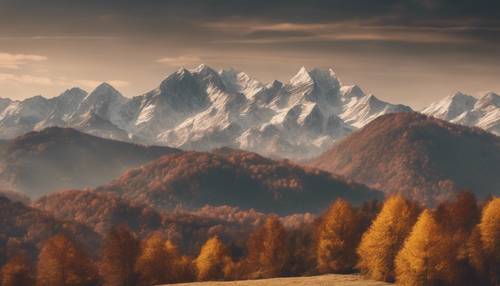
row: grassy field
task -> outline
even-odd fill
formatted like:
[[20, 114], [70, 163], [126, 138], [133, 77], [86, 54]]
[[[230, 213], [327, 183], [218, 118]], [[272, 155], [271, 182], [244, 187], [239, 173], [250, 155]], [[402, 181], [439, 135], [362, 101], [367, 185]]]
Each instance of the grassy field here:
[[333, 274], [331, 275], [325, 275], [309, 277], [278, 278], [257, 280], [236, 281], [222, 282], [200, 282], [180, 284], [174, 284], [177, 286], [181, 285], [188, 286], [291, 286], [364, 286], [372, 286], [395, 285], [393, 284], [365, 279], [358, 275], [337, 275]]

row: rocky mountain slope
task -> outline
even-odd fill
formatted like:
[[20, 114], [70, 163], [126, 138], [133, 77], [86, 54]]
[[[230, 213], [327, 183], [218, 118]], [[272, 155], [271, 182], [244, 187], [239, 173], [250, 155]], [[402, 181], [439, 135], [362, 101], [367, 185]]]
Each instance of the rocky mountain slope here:
[[7, 141], [0, 144], [0, 189], [14, 190], [33, 197], [63, 189], [93, 187], [106, 183], [119, 175], [129, 167], [135, 167], [166, 154], [178, 152], [178, 150], [166, 147], [149, 147], [95, 137], [72, 129], [53, 127], [37, 132], [31, 132], [12, 140]]
[[363, 92], [359, 87], [342, 85], [332, 70], [302, 69], [287, 83], [276, 81], [266, 85], [243, 73], [231, 69], [218, 72], [207, 66], [201, 65], [193, 70], [181, 69], [167, 77], [158, 87], [147, 93], [127, 99], [109, 84], [104, 83], [88, 94], [83, 90], [76, 88], [67, 91], [55, 98], [47, 99], [39, 96], [21, 101], [0, 100], [0, 138], [9, 139], [32, 130], [40, 130], [49, 126], [71, 127], [87, 133], [106, 138], [144, 143], [164, 145], [188, 149], [205, 150], [226, 146], [258, 152], [265, 155], [292, 158], [304, 158], [316, 155], [330, 147], [334, 142], [379, 116], [387, 113], [412, 111], [408, 106], [389, 104]]
[[476, 128], [465, 127], [416, 113], [401, 113], [381, 116], [337, 144], [309, 164], [382, 190], [388, 194], [395, 193], [402, 193], [411, 198], [431, 204], [450, 197], [454, 192], [464, 189], [469, 189], [482, 199], [491, 194], [500, 196], [500, 137]]

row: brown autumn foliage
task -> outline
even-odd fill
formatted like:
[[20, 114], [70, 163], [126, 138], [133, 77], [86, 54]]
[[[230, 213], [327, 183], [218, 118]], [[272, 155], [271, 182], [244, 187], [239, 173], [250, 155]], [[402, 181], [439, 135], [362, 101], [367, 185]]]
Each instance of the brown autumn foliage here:
[[337, 144], [311, 163], [311, 165], [346, 177], [374, 188], [383, 190], [387, 194], [400, 193], [411, 199], [426, 203], [434, 203], [453, 198], [454, 193], [466, 187], [471, 188], [480, 199], [484, 199], [488, 194], [497, 194], [500, 186], [498, 176], [500, 157], [500, 141], [499, 137], [478, 128], [473, 128], [454, 124], [414, 112], [389, 114], [378, 117], [363, 128]]
[[28, 251], [33, 254], [42, 243], [53, 236], [62, 233], [67, 234], [79, 241], [84, 245], [86, 249], [98, 249], [100, 240], [99, 236], [89, 227], [73, 221], [69, 221], [59, 220], [47, 213], [25, 205], [19, 202], [13, 202], [6, 198], [0, 197], [0, 264], [4, 258], [1, 257], [2, 253], [1, 247], [5, 251], [4, 255], [9, 256], [23, 249]]
[[362, 233], [359, 214], [348, 202], [338, 198], [330, 207], [323, 217], [318, 230], [318, 239], [316, 252], [317, 262], [317, 268], [319, 273], [348, 273], [353, 271], [357, 261], [356, 247], [358, 246]]
[[250, 278], [265, 278], [274, 277], [286, 274], [286, 267], [289, 261], [290, 255], [287, 243], [287, 232], [277, 217], [271, 216], [266, 221], [264, 225], [255, 230], [251, 235], [248, 241], [247, 254], [247, 270]]
[[119, 193], [122, 197], [137, 203], [148, 205], [163, 210], [170, 210], [178, 208], [194, 209], [209, 205], [217, 206], [226, 205], [238, 206], [243, 209], [254, 209], [258, 211], [285, 214], [305, 212], [316, 212], [325, 209], [332, 200], [341, 197], [354, 203], [373, 198], [382, 198], [381, 193], [332, 175], [326, 172], [298, 166], [286, 161], [274, 161], [249, 152], [226, 150], [211, 153], [199, 152], [186, 152], [165, 156], [142, 167], [130, 170], [108, 185], [97, 188], [97, 191], [109, 191]]
[[441, 203], [434, 212], [434, 216], [439, 225], [440, 231], [445, 239], [438, 242], [450, 244], [448, 256], [455, 258], [449, 264], [450, 271], [448, 279], [453, 281], [449, 282], [456, 285], [466, 285], [473, 283], [480, 284], [481, 277], [475, 269], [478, 267], [478, 262], [480, 251], [475, 240], [475, 234], [473, 230], [479, 222], [481, 211], [474, 195], [470, 192], [459, 192], [454, 200]]
[[30, 286], [34, 284], [35, 280], [33, 275], [34, 271], [32, 263], [29, 256], [25, 251], [16, 255], [12, 258], [1, 268], [0, 277], [1, 277], [0, 284], [2, 286]]
[[[298, 214], [282, 217], [225, 206], [207, 206], [190, 213], [184, 211], [169, 213], [153, 212], [161, 218], [158, 228], [136, 227], [112, 227], [112, 223], [128, 223], [126, 219], [112, 218], [124, 214], [142, 214], [141, 206], [132, 204], [111, 194], [96, 194], [87, 191], [80, 193], [71, 191], [55, 197], [59, 202], [65, 198], [72, 198], [76, 203], [74, 209], [63, 206], [71, 215], [55, 219], [47, 213], [1, 198], [0, 221], [0, 264], [6, 285], [21, 285], [30, 278], [25, 273], [36, 274], [37, 285], [147, 285], [205, 280], [233, 280], [287, 276], [300, 276], [328, 272], [351, 272], [354, 264], [373, 279], [392, 280], [396, 268], [398, 282], [403, 285], [471, 285], [490, 286], [498, 284], [498, 266], [499, 200], [493, 197], [480, 211], [474, 195], [466, 192], [457, 195], [455, 199], [441, 204], [432, 210], [426, 210], [415, 224], [420, 208], [415, 204], [400, 197], [390, 197], [382, 206], [374, 201], [355, 207], [342, 200], [335, 201], [324, 215], [318, 218], [310, 214]], [[77, 214], [83, 214], [80, 221], [95, 227], [105, 221], [111, 229], [104, 238], [99, 256], [91, 248], [88, 253], [92, 259], [77, 244], [84, 237], [75, 223], [70, 223]], [[38, 255], [37, 271], [29, 271], [28, 261], [17, 258], [16, 253], [25, 248], [32, 257]], [[130, 218], [132, 226], [149, 224]], [[44, 205], [55, 209], [58, 204], [52, 202]], [[372, 219], [371, 226], [359, 240]], [[111, 211], [106, 210], [107, 197]], [[96, 268], [91, 260], [99, 261]], [[96, 207], [96, 215], [89, 210]], [[98, 247], [100, 243], [90, 244]]]
[[389, 281], [394, 280], [394, 260], [417, 218], [419, 210], [416, 205], [400, 196], [393, 196], [386, 200], [380, 213], [375, 219], [370, 227], [364, 234], [357, 250], [359, 257], [358, 268], [369, 277], [376, 280]]
[[102, 235], [106, 235], [113, 227], [125, 224], [142, 238], [162, 227], [162, 218], [160, 214], [151, 208], [143, 205], [134, 205], [113, 193], [85, 191], [71, 190], [67, 190], [42, 197], [34, 203], [34, 207], [48, 212], [58, 219], [74, 221], [90, 226], [97, 232]]
[[138, 274], [138, 285], [155, 285], [168, 283], [173, 280], [170, 266], [172, 262], [165, 248], [165, 241], [160, 233], [154, 233], [144, 241], [142, 243], [140, 254], [136, 261], [135, 270]]
[[38, 257], [36, 273], [36, 285], [43, 286], [47, 285], [56, 286], [88, 286], [96, 284], [98, 279], [97, 270], [95, 266], [88, 256], [71, 239], [64, 235], [60, 234], [51, 238], [44, 243], [41, 249]]
[[140, 241], [125, 227], [118, 227], [112, 229], [104, 240], [100, 257], [99, 271], [103, 281], [103, 285], [112, 286], [132, 286], [137, 284], [137, 276], [135, 272], [135, 264], [140, 251]]

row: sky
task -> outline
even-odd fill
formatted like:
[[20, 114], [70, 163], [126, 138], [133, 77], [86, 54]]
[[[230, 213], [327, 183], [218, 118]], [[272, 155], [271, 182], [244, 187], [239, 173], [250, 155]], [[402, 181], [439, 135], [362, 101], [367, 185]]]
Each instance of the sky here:
[[89, 91], [105, 80], [130, 98], [155, 88], [166, 76], [182, 67], [193, 68], [203, 63], [217, 69], [232, 67], [266, 83], [275, 79], [287, 81], [303, 66], [310, 68], [332, 68], [344, 84], [357, 84], [366, 92], [389, 102], [407, 104], [418, 110], [434, 101], [458, 91], [476, 95], [490, 91], [500, 92], [500, 1], [425, 0], [398, 1], [380, 0], [303, 0], [265, 0], [171, 0], [0, 0], [0, 96], [21, 99], [40, 94], [51, 98], [76, 85]]

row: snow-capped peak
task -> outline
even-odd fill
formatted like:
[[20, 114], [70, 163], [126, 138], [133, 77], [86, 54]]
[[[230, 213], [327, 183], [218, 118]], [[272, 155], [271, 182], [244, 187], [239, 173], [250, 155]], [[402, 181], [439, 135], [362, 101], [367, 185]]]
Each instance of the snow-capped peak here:
[[[41, 128], [57, 125], [77, 128], [83, 131], [109, 138], [139, 138], [151, 144], [162, 144], [176, 147], [203, 150], [225, 146], [232, 146], [281, 157], [300, 158], [317, 155], [339, 139], [380, 115], [392, 112], [406, 111], [401, 108], [365, 95], [358, 86], [342, 87], [333, 69], [307, 69], [303, 66], [287, 85], [275, 80], [266, 86], [244, 72], [232, 68], [218, 72], [203, 64], [194, 69], [182, 68], [171, 74], [150, 92], [130, 99], [124, 97], [109, 84], [103, 83], [82, 99], [72, 93], [79, 94], [77, 90], [66, 91], [68, 100], [51, 101], [46, 103], [36, 102], [37, 108], [19, 107], [9, 103], [9, 110], [20, 110], [17, 114], [9, 113], [9, 119], [0, 119], [0, 135], [18, 135], [32, 129], [34, 124]], [[18, 122], [28, 122], [21, 127]], [[27, 117], [34, 122], [22, 119]]]
[[458, 124], [480, 127], [495, 134], [500, 134], [500, 98], [497, 94], [490, 92], [478, 99], [472, 96], [457, 92], [455, 95], [448, 96], [441, 100], [431, 104], [431, 105], [423, 110], [422, 113]]
[[429, 115], [447, 120], [450, 120], [455, 117], [468, 110], [472, 109], [477, 100], [477, 99], [472, 96], [459, 92], [455, 93], [455, 94], [448, 96], [442, 100], [434, 103], [429, 106], [422, 111], [422, 113]]
[[261, 91], [265, 87], [262, 83], [252, 78], [247, 74], [243, 72], [238, 71], [232, 68], [225, 70], [221, 70], [219, 73], [226, 86], [230, 91], [244, 94], [247, 98], [251, 98], [257, 93]]
[[310, 85], [308, 84], [313, 84], [314, 81], [313, 80], [307, 69], [306, 69], [303, 65], [295, 76], [294, 76], [290, 79], [290, 83], [292, 86], [296, 86], [305, 84]]
[[500, 108], [500, 96], [497, 94], [493, 92], [488, 92], [479, 99], [476, 104], [476, 107], [483, 108], [490, 106], [494, 106], [498, 108]]

